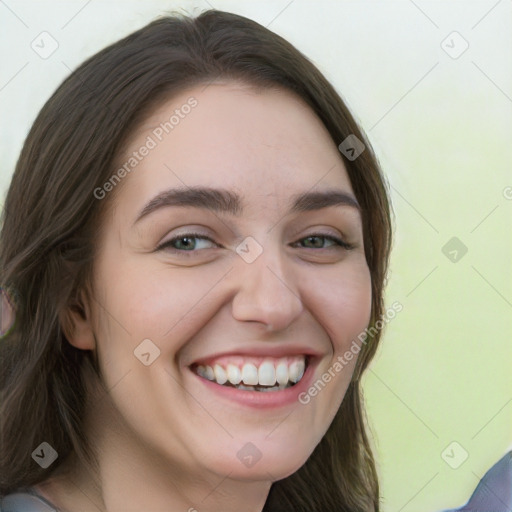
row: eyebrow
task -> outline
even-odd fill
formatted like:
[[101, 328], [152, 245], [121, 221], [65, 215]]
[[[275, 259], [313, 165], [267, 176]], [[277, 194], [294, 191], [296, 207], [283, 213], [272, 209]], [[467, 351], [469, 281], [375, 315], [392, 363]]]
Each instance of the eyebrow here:
[[[226, 213], [235, 216], [240, 216], [243, 211], [241, 196], [230, 190], [206, 187], [187, 187], [167, 190], [159, 194], [148, 202], [140, 212], [134, 224], [150, 214], [162, 208], [174, 206], [191, 207], [210, 210], [219, 213]], [[300, 212], [313, 211], [334, 206], [346, 206], [354, 208], [360, 211], [360, 207], [355, 197], [351, 194], [342, 190], [335, 189], [331, 190], [312, 192], [305, 192], [292, 197], [291, 212]]]

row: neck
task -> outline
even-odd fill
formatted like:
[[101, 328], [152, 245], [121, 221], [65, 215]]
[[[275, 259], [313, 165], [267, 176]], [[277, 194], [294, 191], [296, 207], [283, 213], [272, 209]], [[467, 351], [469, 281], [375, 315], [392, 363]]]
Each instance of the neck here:
[[82, 467], [75, 458], [68, 462], [58, 476], [39, 488], [42, 494], [64, 512], [90, 511], [99, 512], [167, 512], [172, 509], [186, 512], [238, 512], [242, 510], [249, 512], [262, 512], [271, 485], [271, 481], [247, 481], [233, 480], [227, 475], [216, 474], [186, 463], [167, 460], [141, 441], [119, 418], [112, 415], [115, 408], [107, 399], [101, 401], [101, 407], [95, 406], [93, 415], [88, 415], [87, 434], [98, 462], [97, 469]]

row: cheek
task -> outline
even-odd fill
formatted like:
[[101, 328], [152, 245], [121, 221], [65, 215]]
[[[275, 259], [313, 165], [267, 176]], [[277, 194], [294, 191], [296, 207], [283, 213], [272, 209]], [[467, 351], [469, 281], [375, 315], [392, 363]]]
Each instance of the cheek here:
[[102, 266], [98, 281], [102, 304], [106, 310], [108, 322], [116, 324], [114, 328], [121, 331], [122, 338], [129, 333], [132, 340], [155, 337], [155, 343], [168, 337], [172, 330], [187, 324], [191, 313], [201, 309], [208, 301], [208, 293], [222, 277], [225, 272], [224, 266], [211, 267], [207, 265], [203, 267], [177, 268], [163, 265], [157, 258], [149, 259], [147, 255], [130, 257], [124, 255], [117, 258], [106, 258]]
[[345, 262], [336, 268], [325, 269], [325, 273], [316, 271], [314, 279], [305, 280], [304, 285], [303, 296], [308, 298], [307, 308], [315, 316], [315, 320], [328, 336], [332, 352], [320, 362], [310, 387], [297, 398], [303, 408], [303, 415], [311, 418], [314, 426], [310, 431], [316, 433], [318, 443], [332, 422], [344, 398], [355, 368], [360, 351], [361, 342], [357, 339], [358, 335], [365, 330], [370, 320], [372, 299], [371, 276], [366, 262], [361, 261]]
[[371, 275], [366, 262], [356, 262], [341, 269], [332, 269], [324, 275], [317, 276], [315, 280], [310, 280], [305, 283], [309, 290], [302, 295], [308, 298], [308, 308], [315, 316], [330, 338], [335, 352], [345, 349], [360, 332], [364, 331], [370, 321], [372, 300]]

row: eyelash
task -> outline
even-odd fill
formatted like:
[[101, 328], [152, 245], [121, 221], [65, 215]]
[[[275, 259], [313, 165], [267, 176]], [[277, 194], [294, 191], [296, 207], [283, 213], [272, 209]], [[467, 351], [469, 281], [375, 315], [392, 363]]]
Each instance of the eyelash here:
[[[354, 245], [348, 243], [339, 238], [332, 235], [319, 233], [315, 233], [305, 236], [297, 242], [292, 245], [295, 245], [299, 243], [303, 240], [310, 238], [322, 238], [333, 242], [337, 245], [347, 250], [350, 250], [354, 248]], [[323, 249], [329, 249], [328, 247]]]
[[[185, 233], [174, 238], [164, 243], [157, 247], [157, 251], [163, 251], [163, 250], [175, 253], [185, 254], [199, 252], [195, 250], [188, 251], [180, 249], [176, 249], [171, 246], [176, 242], [185, 238], [194, 239], [194, 238], [209, 241], [217, 245], [216, 242], [209, 237], [198, 233]], [[292, 244], [293, 246], [297, 246], [300, 242], [309, 238], [322, 238], [333, 242], [338, 246], [343, 248], [346, 250], [352, 250], [355, 246], [331, 235], [319, 233], [313, 233]], [[302, 247], [306, 249], [320, 250], [324, 249], [325, 250], [333, 247], [319, 248], [321, 249]]]

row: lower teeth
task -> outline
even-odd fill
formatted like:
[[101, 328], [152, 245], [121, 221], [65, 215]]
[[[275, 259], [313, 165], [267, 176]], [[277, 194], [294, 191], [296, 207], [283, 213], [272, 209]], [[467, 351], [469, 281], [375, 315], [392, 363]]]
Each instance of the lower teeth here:
[[271, 387], [267, 386], [249, 386], [241, 384], [235, 385], [231, 385], [231, 386], [236, 388], [237, 389], [249, 391], [269, 392], [283, 390], [287, 388], [292, 386], [293, 385], [289, 383], [289, 384], [282, 386], [284, 385], [276, 385]]

